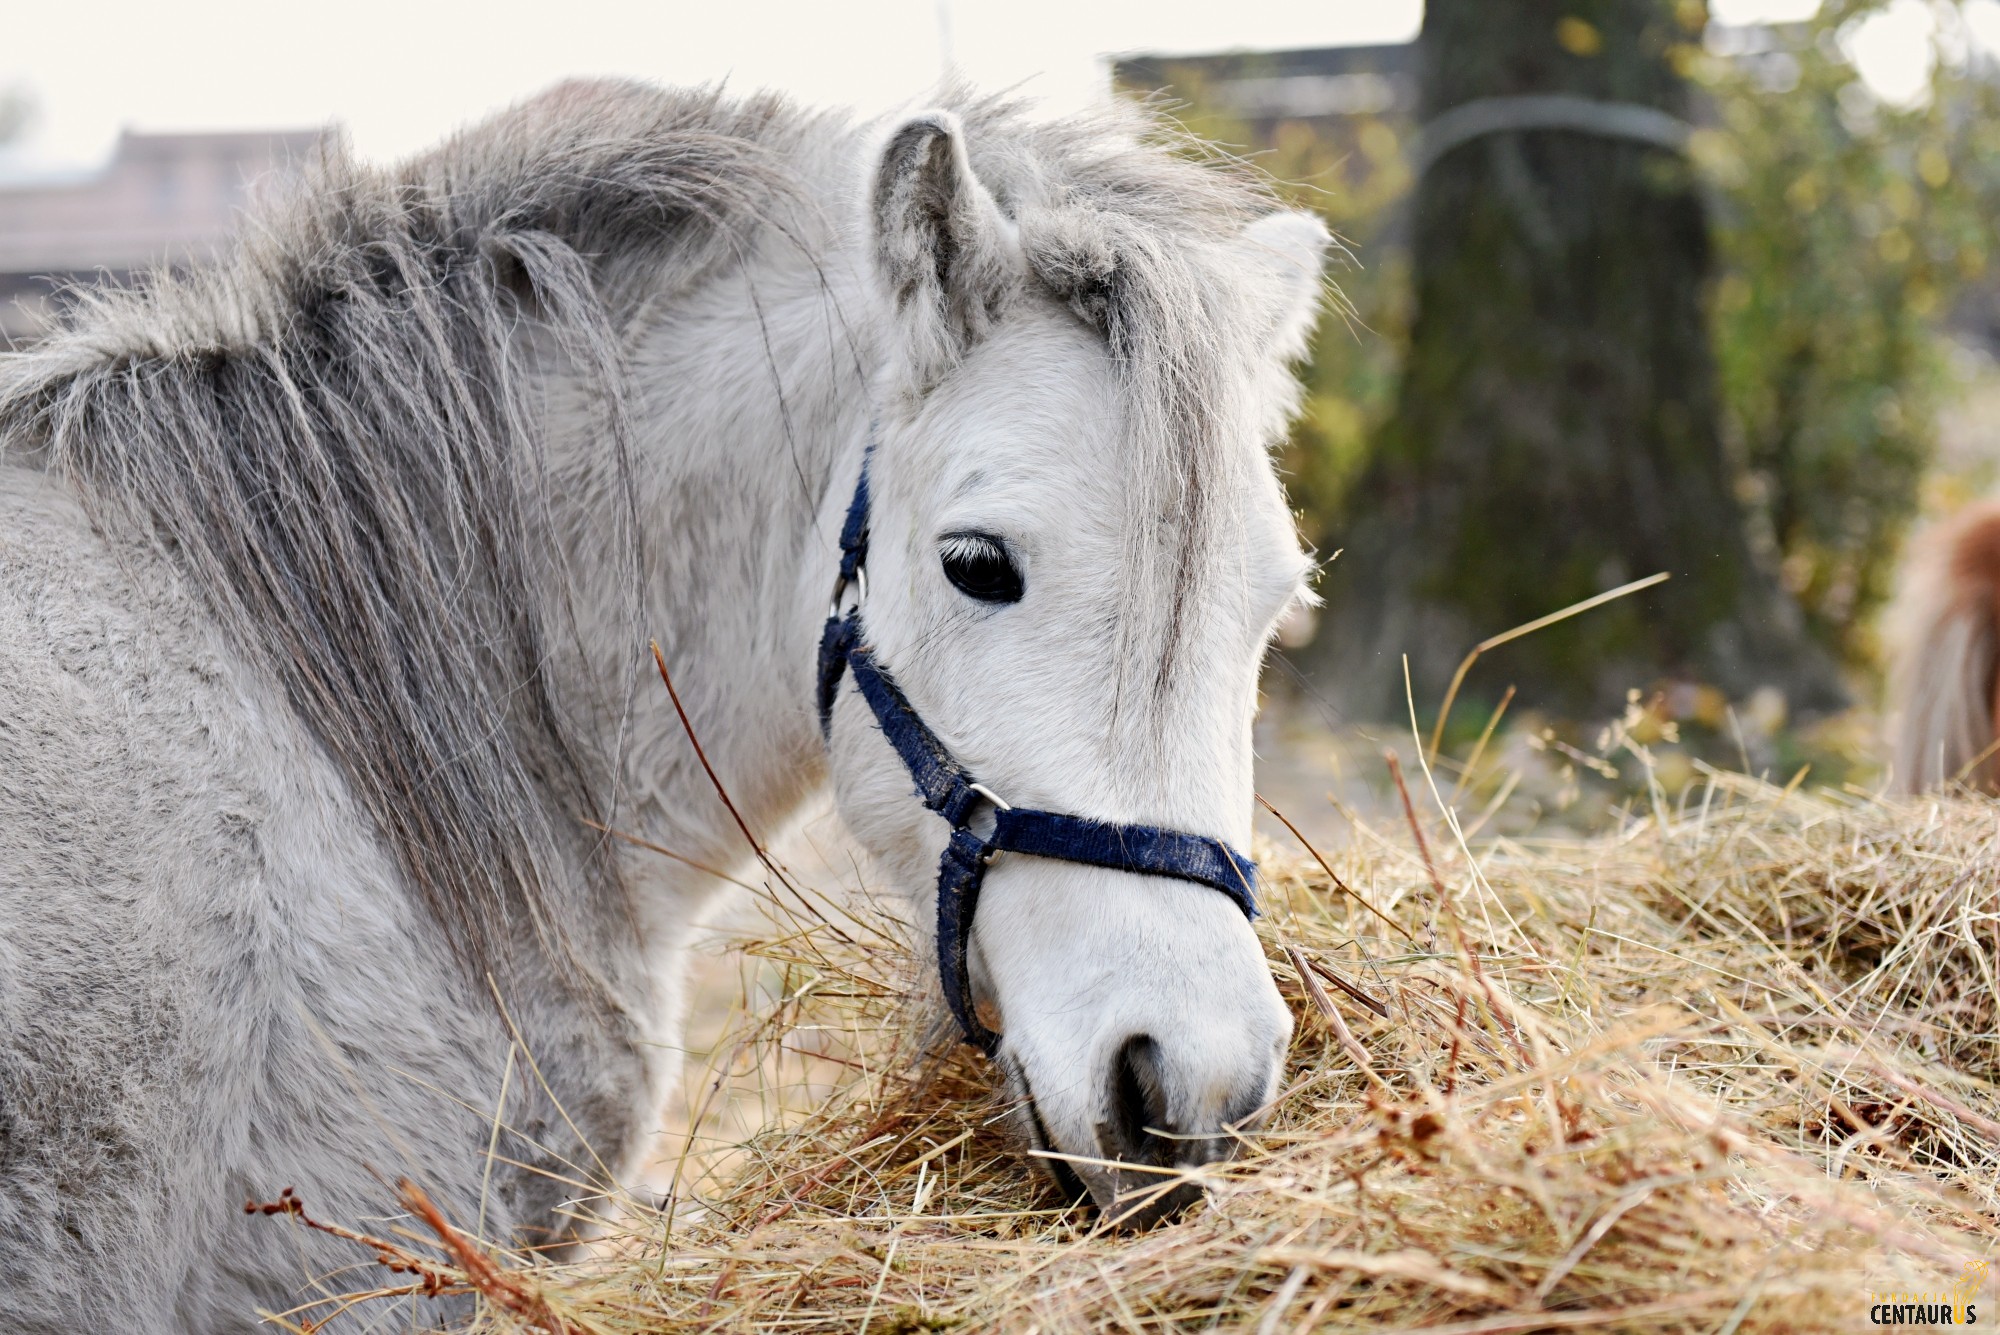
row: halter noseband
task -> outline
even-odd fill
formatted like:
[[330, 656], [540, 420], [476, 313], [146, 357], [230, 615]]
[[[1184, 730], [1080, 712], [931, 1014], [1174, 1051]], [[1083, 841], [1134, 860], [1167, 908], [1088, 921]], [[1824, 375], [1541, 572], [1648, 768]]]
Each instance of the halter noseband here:
[[[1005, 851], [1136, 873], [1177, 878], [1207, 886], [1229, 896], [1249, 918], [1255, 918], [1255, 864], [1221, 840], [1144, 825], [1110, 823], [1073, 815], [1013, 807], [972, 777], [925, 723], [862, 639], [861, 606], [866, 590], [871, 440], [842, 530], [839, 571], [819, 650], [817, 704], [823, 737], [827, 735], [842, 676], [850, 673], [885, 735], [910, 772], [918, 798], [953, 827], [938, 868], [937, 956], [944, 997], [966, 1040], [991, 1056], [1002, 1041], [974, 1015], [967, 947], [980, 889], [988, 864]], [[995, 829], [983, 839], [968, 827], [982, 799], [995, 809]], [[857, 588], [856, 602], [843, 614], [840, 602], [851, 584]]]

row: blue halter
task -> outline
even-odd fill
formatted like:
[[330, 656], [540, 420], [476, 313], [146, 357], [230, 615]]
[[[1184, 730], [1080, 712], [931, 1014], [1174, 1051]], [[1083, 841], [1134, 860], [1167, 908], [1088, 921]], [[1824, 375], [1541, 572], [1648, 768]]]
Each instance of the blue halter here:
[[[1210, 887], [1230, 897], [1250, 919], [1256, 916], [1254, 863], [1221, 840], [1148, 826], [1104, 822], [1078, 816], [1009, 806], [970, 776], [921, 718], [863, 640], [860, 599], [843, 614], [840, 601], [851, 583], [865, 594], [871, 443], [841, 532], [841, 559], [831, 609], [822, 634], [818, 660], [818, 710], [823, 736], [827, 734], [841, 681], [850, 672], [886, 737], [910, 771], [918, 798], [953, 827], [938, 868], [937, 949], [940, 978], [946, 1001], [966, 1040], [991, 1056], [1002, 1041], [974, 1015], [967, 949], [980, 889], [988, 865], [1000, 852], [1013, 852], [1128, 872], [1177, 878]], [[981, 800], [995, 807], [995, 829], [983, 839], [968, 826]]]

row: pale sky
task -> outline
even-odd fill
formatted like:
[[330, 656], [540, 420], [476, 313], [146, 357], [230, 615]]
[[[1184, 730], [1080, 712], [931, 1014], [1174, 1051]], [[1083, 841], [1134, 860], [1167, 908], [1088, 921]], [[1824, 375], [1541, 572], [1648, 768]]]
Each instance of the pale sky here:
[[[165, 130], [310, 127], [338, 120], [366, 155], [387, 157], [418, 149], [456, 126], [567, 76], [613, 73], [686, 84], [727, 78], [736, 87], [778, 86], [806, 101], [881, 109], [915, 95], [938, 77], [948, 58], [981, 87], [1020, 84], [1058, 110], [1103, 95], [1105, 53], [1139, 50], [1183, 52], [1396, 41], [1416, 34], [1422, 0], [761, 0], [538, 0], [338, 0], [162, 0], [12, 0], [0, 22], [0, 87], [24, 86], [40, 110], [27, 141], [0, 156], [0, 175], [85, 168], [103, 159], [120, 129]], [[1928, 67], [1928, 14], [1922, 0], [1899, 0], [1854, 55], [1884, 94], [1921, 80]], [[1716, 17], [1732, 22], [1809, 16], [1818, 0], [1711, 0]]]

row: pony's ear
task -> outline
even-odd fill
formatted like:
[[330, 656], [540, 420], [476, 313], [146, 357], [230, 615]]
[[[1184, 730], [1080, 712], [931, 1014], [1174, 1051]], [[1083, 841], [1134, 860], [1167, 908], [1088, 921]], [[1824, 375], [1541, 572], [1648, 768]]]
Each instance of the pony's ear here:
[[934, 109], [905, 120], [888, 137], [876, 174], [870, 203], [877, 264], [902, 326], [915, 393], [925, 392], [987, 332], [1019, 280], [1020, 264], [1014, 227], [973, 172], [964, 145], [964, 131], [957, 115]]
[[1323, 268], [1332, 236], [1316, 216], [1299, 211], [1282, 211], [1263, 216], [1247, 226], [1236, 242], [1264, 281], [1259, 284], [1261, 302], [1270, 321], [1270, 347], [1274, 354], [1289, 361], [1304, 356], [1325, 295]]

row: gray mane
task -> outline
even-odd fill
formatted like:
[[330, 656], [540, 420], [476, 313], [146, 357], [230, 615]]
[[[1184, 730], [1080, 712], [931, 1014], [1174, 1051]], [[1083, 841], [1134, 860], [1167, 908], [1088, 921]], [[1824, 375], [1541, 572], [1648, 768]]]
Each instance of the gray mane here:
[[[612, 812], [614, 758], [594, 753], [545, 665], [575, 648], [551, 533], [531, 374], [551, 359], [589, 384], [622, 477], [626, 458], [623, 355], [633, 320], [751, 251], [749, 234], [785, 214], [785, 154], [815, 122], [780, 100], [607, 84], [568, 85], [494, 118], [398, 169], [377, 170], [332, 147], [289, 194], [258, 213], [230, 261], [184, 275], [158, 273], [131, 289], [80, 293], [62, 328], [30, 352], [0, 360], [0, 448], [70, 480], [96, 512], [140, 515], [209, 600], [227, 636], [263, 661], [337, 760], [411, 881], [461, 946], [485, 956], [484, 940], [525, 915], [546, 947], [566, 955], [562, 924], [584, 920], [579, 896], [616, 894], [609, 859], [580, 823]], [[1137, 111], [1038, 125], [1013, 104], [945, 94], [965, 118], [975, 166], [1007, 209], [1020, 212], [1032, 268], [1046, 287], [1104, 333], [1132, 384], [1136, 435], [1177, 445], [1176, 505], [1197, 519], [1220, 342], [1231, 334], [1206, 274], [1180, 242], [1223, 238], [1272, 204], [1246, 175], [1196, 164]], [[629, 505], [605, 538], [636, 602], [641, 530]], [[581, 887], [567, 870], [581, 857], [593, 871]]]

